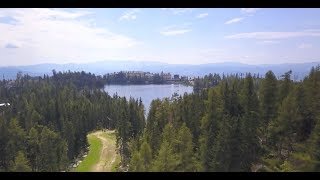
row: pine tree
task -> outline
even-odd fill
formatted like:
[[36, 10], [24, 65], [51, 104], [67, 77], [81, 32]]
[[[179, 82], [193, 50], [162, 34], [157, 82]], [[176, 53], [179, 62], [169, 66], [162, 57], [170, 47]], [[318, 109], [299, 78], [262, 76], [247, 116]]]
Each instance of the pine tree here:
[[262, 122], [263, 120], [261, 127], [262, 139], [264, 142], [267, 133], [268, 133], [266, 130], [269, 123], [269, 122], [277, 117], [277, 108], [278, 110], [277, 103], [278, 99], [277, 90], [277, 80], [275, 76], [272, 71], [268, 71], [265, 76], [265, 79], [262, 81], [260, 94], [259, 97], [261, 104], [261, 114]]
[[121, 113], [118, 120], [117, 129], [117, 144], [119, 147], [120, 154], [121, 156], [121, 160], [122, 166], [126, 166], [128, 164], [130, 156], [130, 152], [129, 150], [128, 143], [133, 135], [129, 133], [132, 132], [132, 127], [130, 122], [129, 119], [128, 111], [127, 102], [125, 98], [124, 97], [121, 101]]
[[14, 162], [14, 166], [12, 167], [12, 171], [17, 172], [30, 172], [31, 170], [30, 165], [29, 167], [29, 163], [27, 159], [22, 151], [19, 151], [16, 156]]
[[218, 133], [219, 127], [219, 122], [221, 118], [220, 116], [221, 112], [219, 112], [221, 108], [220, 106], [219, 108], [220, 98], [217, 93], [214, 89], [210, 89], [208, 92], [208, 99], [206, 103], [207, 108], [207, 112], [201, 121], [201, 128], [202, 134], [200, 140], [201, 147], [200, 145], [201, 157], [202, 165], [204, 169], [204, 171], [211, 171], [215, 170], [210, 166], [215, 162], [213, 162], [215, 158], [214, 155], [214, 146], [216, 142], [216, 138]]
[[320, 171], [320, 138], [320, 118], [318, 117], [316, 126], [315, 127], [312, 133], [309, 146], [311, 146], [310, 147], [309, 151], [312, 159], [313, 159], [314, 163], [313, 171]]
[[43, 127], [41, 132], [40, 135], [40, 139], [39, 143], [40, 147], [40, 154], [42, 154], [39, 169], [41, 171], [49, 171], [47, 172], [57, 171], [61, 170], [65, 164], [65, 159], [67, 155], [66, 148], [66, 142], [62, 139], [60, 138], [58, 134], [52, 131], [48, 128], [47, 127]]
[[179, 129], [177, 138], [178, 142], [178, 156], [179, 168], [177, 168], [181, 171], [194, 171], [196, 170], [195, 165], [195, 159], [193, 151], [192, 136], [192, 135], [189, 129], [184, 122], [183, 124], [180, 129]]
[[249, 171], [252, 164], [256, 159], [258, 155], [259, 144], [259, 140], [257, 134], [257, 129], [260, 123], [259, 120], [259, 103], [254, 87], [253, 80], [251, 74], [248, 74], [244, 81], [244, 86], [242, 94], [243, 99], [244, 115], [241, 121], [241, 133], [238, 135], [241, 136], [241, 162], [242, 160], [241, 167], [243, 171]]
[[209, 171], [221, 171], [225, 172], [229, 171], [231, 160], [232, 155], [231, 154], [231, 143], [233, 126], [232, 125], [233, 120], [228, 115], [224, 115], [222, 119], [221, 124], [219, 127], [219, 129], [217, 137], [212, 150], [211, 152], [214, 159], [210, 162], [209, 167], [210, 167]]
[[173, 149], [172, 147], [166, 139], [161, 143], [159, 154], [155, 160], [153, 166], [153, 171], [162, 172], [171, 172], [176, 171], [177, 165], [177, 158], [173, 151]]
[[149, 171], [152, 160], [152, 154], [151, 149], [149, 145], [146, 141], [144, 141], [141, 146], [140, 151], [140, 156], [142, 163], [142, 171]]
[[175, 129], [171, 123], [167, 123], [164, 128], [162, 134], [162, 141], [166, 140], [172, 147], [173, 148], [175, 149], [175, 146], [176, 142], [175, 144], [176, 134]]
[[[293, 148], [292, 145], [294, 141], [296, 138], [296, 128], [295, 128], [299, 118], [297, 112], [297, 108], [294, 97], [293, 98], [293, 93], [290, 93], [284, 100], [281, 105], [279, 109], [279, 114], [278, 118], [274, 119], [270, 125], [269, 127], [270, 139], [269, 143], [277, 153], [278, 157], [283, 158], [283, 156], [287, 157], [289, 152], [292, 152]], [[286, 153], [284, 155], [284, 152], [288, 152]]]
[[129, 165], [129, 171], [132, 172], [142, 172], [144, 171], [143, 164], [139, 151], [135, 150], [137, 151], [132, 152], [132, 154]]
[[308, 139], [310, 135], [314, 125], [314, 121], [312, 116], [312, 112], [311, 112], [309, 103], [308, 102], [306, 92], [304, 88], [303, 84], [298, 84], [295, 90], [295, 99], [297, 107], [298, 120], [297, 125], [297, 137], [299, 142], [302, 142]]
[[[149, 139], [150, 139], [150, 145], [152, 152], [156, 152], [159, 150], [161, 142], [161, 134], [162, 130], [156, 118], [156, 114], [161, 104], [161, 100], [157, 99], [151, 102], [149, 113], [147, 118], [146, 131], [147, 134]], [[153, 153], [153, 157], [155, 157], [157, 153]]]
[[6, 150], [6, 145], [8, 140], [6, 139], [10, 138], [8, 136], [6, 123], [4, 118], [0, 115], [0, 170], [4, 169], [7, 165]]
[[19, 125], [17, 120], [16, 119], [12, 119], [9, 124], [8, 131], [8, 137], [10, 137], [6, 145], [6, 154], [5, 158], [7, 159], [7, 162], [11, 162], [14, 161], [15, 158], [19, 150], [20, 151], [25, 151], [25, 146], [24, 139], [26, 136], [26, 134], [23, 128]]
[[28, 151], [26, 152], [28, 152], [27, 156], [28, 156], [30, 160], [30, 164], [33, 171], [38, 171], [39, 166], [40, 162], [40, 158], [39, 156], [40, 152], [39, 141], [39, 135], [37, 130], [36, 130], [33, 126], [29, 132], [28, 139], [28, 148], [27, 146]]
[[291, 70], [285, 73], [285, 74], [281, 76], [283, 79], [282, 83], [280, 85], [279, 92], [280, 90], [279, 96], [279, 100], [277, 100], [281, 103], [290, 92], [291, 88], [291, 76], [292, 72]]

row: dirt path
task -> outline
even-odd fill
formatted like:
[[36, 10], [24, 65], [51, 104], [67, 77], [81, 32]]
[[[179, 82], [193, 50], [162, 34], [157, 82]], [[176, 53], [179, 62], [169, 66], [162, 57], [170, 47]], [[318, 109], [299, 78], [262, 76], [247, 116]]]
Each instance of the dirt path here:
[[111, 134], [115, 132], [113, 131], [104, 131], [106, 132], [100, 131], [98, 131], [92, 134], [93, 135], [100, 139], [102, 143], [102, 150], [101, 150], [99, 162], [95, 165], [93, 166], [92, 171], [93, 172], [110, 172], [111, 170], [112, 164], [115, 162], [117, 154], [116, 151], [116, 142], [112, 139], [109, 137], [104, 137], [103, 134]]

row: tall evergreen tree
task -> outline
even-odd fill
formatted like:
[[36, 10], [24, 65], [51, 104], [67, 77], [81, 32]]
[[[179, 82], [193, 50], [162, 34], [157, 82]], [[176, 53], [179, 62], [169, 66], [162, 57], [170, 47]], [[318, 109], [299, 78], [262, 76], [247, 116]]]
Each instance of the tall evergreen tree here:
[[16, 158], [15, 156], [14, 164], [12, 168], [12, 171], [15, 172], [30, 172], [31, 170], [30, 165], [29, 167], [29, 163], [27, 159], [22, 151], [19, 151], [17, 154]]
[[142, 171], [149, 171], [150, 169], [150, 168], [152, 161], [152, 154], [151, 149], [149, 145], [146, 141], [144, 141], [141, 146], [140, 151], [140, 156], [142, 163]]
[[156, 158], [153, 165], [153, 171], [162, 172], [169, 172], [176, 171], [177, 165], [177, 159], [178, 161], [176, 154], [174, 154], [172, 146], [169, 143], [166, 139], [164, 139], [161, 144], [158, 156]]
[[315, 127], [313, 132], [312, 133], [309, 143], [310, 148], [309, 151], [312, 159], [314, 163], [313, 171], [320, 171], [320, 150], [319, 152], [320, 144], [320, 117], [317, 118], [317, 123]]
[[279, 102], [281, 103], [290, 92], [291, 89], [292, 91], [291, 82], [291, 76], [292, 72], [291, 70], [285, 73], [285, 74], [281, 76], [283, 78], [281, 83], [280, 85], [279, 92], [280, 90], [279, 97]]
[[221, 111], [220, 113], [219, 106], [220, 98], [217, 94], [217, 93], [214, 89], [210, 89], [208, 93], [208, 99], [206, 103], [207, 105], [207, 111], [206, 115], [202, 118], [201, 123], [201, 129], [202, 133], [200, 141], [201, 158], [204, 170], [205, 171], [212, 171], [214, 170], [212, 166], [210, 165], [214, 164], [215, 156], [214, 151], [214, 147], [216, 143], [216, 138], [218, 134], [220, 117]]
[[277, 117], [277, 108], [278, 110], [277, 102], [278, 98], [277, 89], [277, 80], [273, 72], [272, 71], [268, 71], [265, 75], [265, 79], [262, 81], [261, 86], [261, 90], [259, 96], [261, 104], [261, 117], [263, 121], [261, 127], [262, 135], [262, 139], [264, 142], [267, 133], [266, 130], [269, 123], [269, 122]]
[[248, 74], [244, 81], [244, 86], [242, 94], [243, 101], [244, 115], [241, 120], [241, 131], [240, 135], [242, 140], [241, 143], [241, 151], [242, 149], [241, 158], [242, 163], [241, 166], [242, 170], [249, 171], [253, 163], [256, 159], [258, 155], [259, 145], [259, 140], [257, 134], [257, 129], [261, 123], [259, 121], [259, 102], [257, 98], [257, 95], [254, 88], [253, 80], [251, 74]]
[[179, 130], [177, 139], [178, 141], [178, 155], [179, 161], [178, 159], [179, 165], [178, 169], [181, 171], [195, 171], [196, 169], [195, 161], [195, 157], [193, 152], [192, 135], [189, 129], [186, 125], [184, 122], [183, 124]]
[[278, 118], [274, 119], [270, 125], [269, 127], [270, 131], [270, 139], [269, 143], [276, 151], [279, 158], [283, 158], [283, 155], [287, 157], [289, 153], [293, 151], [293, 146], [292, 148], [293, 143], [296, 138], [296, 128], [295, 128], [299, 118], [297, 112], [297, 106], [295, 102], [295, 100], [293, 96], [293, 93], [290, 93], [284, 100], [281, 105], [279, 109], [279, 114]]

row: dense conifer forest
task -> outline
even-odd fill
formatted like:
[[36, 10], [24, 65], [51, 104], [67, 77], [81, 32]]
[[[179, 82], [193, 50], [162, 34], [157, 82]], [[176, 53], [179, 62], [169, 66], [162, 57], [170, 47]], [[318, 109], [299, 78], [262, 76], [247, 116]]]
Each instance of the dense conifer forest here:
[[103, 78], [90, 73], [80, 72], [53, 72], [53, 76], [34, 77], [18, 74], [15, 81], [0, 81], [0, 99], [11, 106], [0, 106], [0, 171], [65, 171], [70, 163], [84, 151], [88, 145], [86, 135], [91, 131], [103, 128], [116, 129], [117, 145], [121, 158], [121, 162], [118, 171], [256, 171], [320, 171], [320, 66], [311, 69], [307, 77], [301, 81], [291, 81], [292, 71], [285, 72], [278, 80], [272, 71], [267, 72], [264, 76], [259, 76], [248, 74], [242, 76], [234, 75], [219, 76], [218, 74], [210, 75], [195, 80], [194, 93], [170, 98], [153, 100], [147, 118], [144, 115], [144, 107], [141, 100], [121, 98], [116, 95], [110, 96], [101, 89], [104, 85]]
[[196, 80], [193, 94], [180, 97], [173, 101], [165, 100], [156, 100], [152, 102], [145, 129], [141, 137], [132, 140], [130, 153], [129, 171], [239, 171], [320, 171], [320, 146], [320, 66], [311, 69], [309, 76], [297, 83], [291, 80], [291, 70], [285, 73], [278, 80], [272, 71], [267, 72], [264, 77], [254, 76], [247, 74], [242, 78], [236, 74], [227, 76], [211, 75]]
[[[81, 153], [85, 151], [88, 144], [86, 135], [90, 131], [103, 128], [112, 129], [119, 127], [127, 127], [124, 125], [130, 123], [132, 126], [132, 133], [136, 135], [140, 133], [145, 121], [142, 102], [137, 100], [121, 98], [116, 96], [111, 97], [101, 89], [101, 79], [89, 73], [79, 72], [75, 72], [57, 73], [53, 70], [53, 76], [50, 77], [46, 75], [34, 78], [26, 75], [18, 74], [16, 81], [8, 81], [4, 80], [0, 82], [0, 99], [6, 103], [10, 103], [10, 106], [2, 106], [0, 110], [0, 171], [65, 171], [70, 163], [78, 157]], [[120, 142], [120, 148], [122, 143], [126, 143], [126, 140]], [[131, 112], [127, 116], [124, 111]]]
[[60, 172], [59, 174], [76, 174], [80, 172], [120, 172], [126, 176], [133, 172], [199, 172], [253, 172], [291, 172], [320, 172], [320, 8], [158, 8], [0, 8], [0, 174], [21, 174], [15, 172], [36, 172], [37, 176], [45, 172]]

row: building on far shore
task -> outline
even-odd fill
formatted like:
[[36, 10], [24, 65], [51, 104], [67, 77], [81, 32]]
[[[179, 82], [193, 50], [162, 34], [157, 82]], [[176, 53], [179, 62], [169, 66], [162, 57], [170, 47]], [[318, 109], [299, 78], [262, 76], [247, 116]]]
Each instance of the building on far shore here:
[[183, 81], [187, 81], [188, 79], [188, 77], [186, 76], [181, 76], [181, 80]]
[[[146, 80], [151, 81], [156, 74], [154, 73], [139, 71], [120, 71], [125, 74], [125, 76], [130, 78], [135, 77], [147, 78], [146, 79]], [[161, 72], [161, 74], [158, 74], [163, 80], [168, 81], [172, 79], [172, 77], [170, 73], [167, 73]]]
[[155, 74], [149, 73], [151, 72], [147, 72], [146, 71], [145, 76], [148, 81], [151, 81], [154, 75]]
[[180, 80], [179, 75], [177, 74], [174, 75], [174, 80]]
[[172, 77], [170, 73], [165, 73], [161, 72], [160, 76], [164, 79], [162, 80], [171, 80]]
[[146, 74], [142, 71], [125, 71], [127, 72], [123, 72], [125, 73], [127, 77], [144, 77], [145, 75]]

